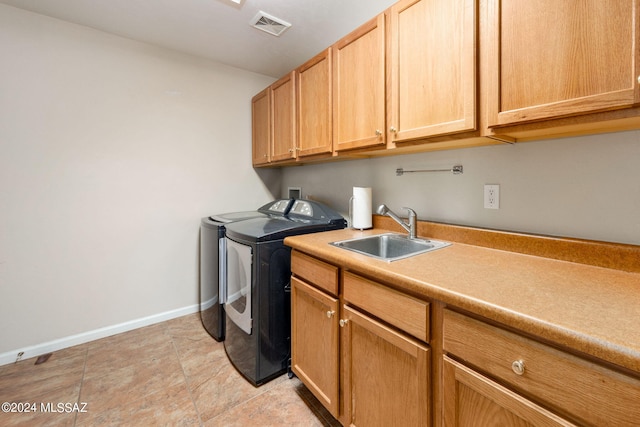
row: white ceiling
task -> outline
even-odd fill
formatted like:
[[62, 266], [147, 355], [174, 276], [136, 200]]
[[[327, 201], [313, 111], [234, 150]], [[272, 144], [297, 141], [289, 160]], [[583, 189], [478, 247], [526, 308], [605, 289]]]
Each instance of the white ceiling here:
[[[231, 0], [0, 0], [2, 3], [129, 38], [221, 62], [232, 66], [277, 78], [282, 76], [393, 4], [397, 0], [242, 0], [240, 6]], [[260, 10], [292, 24], [279, 38], [251, 27], [249, 23]]]

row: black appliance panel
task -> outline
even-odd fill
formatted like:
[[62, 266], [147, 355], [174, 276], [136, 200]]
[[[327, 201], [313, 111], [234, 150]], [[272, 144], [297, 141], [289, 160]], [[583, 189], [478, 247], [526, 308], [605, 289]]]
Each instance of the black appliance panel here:
[[259, 386], [287, 371], [290, 354], [290, 250], [281, 240], [262, 243], [251, 243], [253, 255], [251, 292], [253, 296], [251, 300], [251, 310], [253, 317], [253, 326], [249, 335], [227, 316], [227, 333], [224, 343], [227, 354], [238, 371], [254, 385]]
[[[251, 248], [252, 257], [251, 266], [251, 326], [250, 330], [243, 321], [237, 324], [233, 320], [239, 318], [230, 305], [226, 314], [227, 332], [224, 343], [229, 359], [240, 373], [254, 385], [260, 385], [285, 372], [290, 364], [290, 248], [284, 245], [283, 239], [288, 236], [346, 228], [346, 222], [340, 214], [321, 204], [312, 201], [292, 200], [286, 201], [277, 201], [266, 205], [258, 210], [266, 216], [229, 224], [226, 228], [226, 239]], [[229, 270], [239, 268], [230, 266]]]

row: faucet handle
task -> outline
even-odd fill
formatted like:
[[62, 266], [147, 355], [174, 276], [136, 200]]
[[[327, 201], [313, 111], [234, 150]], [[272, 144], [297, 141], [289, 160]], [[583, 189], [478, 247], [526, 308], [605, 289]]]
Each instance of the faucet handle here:
[[413, 209], [406, 207], [401, 208], [407, 210], [408, 214], [409, 224], [409, 235], [411, 239], [413, 239], [417, 238], [417, 229], [416, 225], [417, 219], [417, 215], [416, 213]]
[[408, 211], [409, 217], [415, 217], [417, 216], [416, 212], [412, 209], [408, 207], [403, 207], [401, 208]]

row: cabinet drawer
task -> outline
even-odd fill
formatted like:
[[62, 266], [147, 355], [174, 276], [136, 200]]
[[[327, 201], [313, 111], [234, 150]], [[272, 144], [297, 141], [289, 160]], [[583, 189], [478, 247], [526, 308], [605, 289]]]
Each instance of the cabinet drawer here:
[[326, 263], [295, 250], [291, 251], [291, 270], [293, 274], [322, 289], [337, 297], [338, 294], [338, 267]]
[[[444, 314], [443, 347], [445, 352], [458, 358], [519, 391], [532, 399], [564, 416], [575, 419], [581, 424], [593, 426], [607, 425], [624, 426], [637, 425], [640, 415], [640, 381], [581, 358], [446, 309]], [[517, 375], [518, 363], [522, 363], [521, 370]]]
[[406, 295], [348, 272], [343, 272], [343, 296], [345, 301], [368, 312], [411, 335], [425, 342], [429, 342], [429, 303]]

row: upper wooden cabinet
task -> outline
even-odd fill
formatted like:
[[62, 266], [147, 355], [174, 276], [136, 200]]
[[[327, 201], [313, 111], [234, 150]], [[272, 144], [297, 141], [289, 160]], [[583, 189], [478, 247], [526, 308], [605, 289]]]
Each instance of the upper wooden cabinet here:
[[269, 87], [255, 95], [252, 99], [252, 159], [254, 167], [268, 164], [270, 160], [269, 156], [270, 152], [271, 130], [271, 107], [270, 103], [271, 95]]
[[394, 142], [421, 139], [435, 136], [476, 130], [476, 89], [477, 85], [476, 60], [477, 0], [401, 0], [390, 8], [388, 71], [390, 75], [387, 95], [389, 104], [388, 119], [388, 140]]
[[252, 138], [253, 166], [269, 166], [278, 162], [290, 161], [296, 157], [296, 142], [297, 138], [296, 123], [296, 86], [295, 72], [292, 71], [252, 98]]
[[381, 14], [336, 43], [333, 47], [333, 127], [334, 149], [340, 151], [385, 145], [385, 14]]
[[298, 157], [302, 157], [326, 154], [331, 154], [333, 150], [332, 125], [332, 110], [333, 106], [332, 99], [332, 60], [331, 49], [327, 49], [321, 53], [305, 63], [297, 69], [297, 153]]
[[600, 0], [537, 0], [490, 0], [486, 30], [488, 35], [488, 72], [487, 85], [489, 100], [487, 110], [489, 127], [497, 127], [631, 107], [640, 101], [639, 79], [640, 71], [640, 50], [638, 46], [640, 26], [640, 2], [636, 0], [620, 0], [604, 2]]
[[[254, 123], [263, 127], [254, 131], [254, 166], [278, 166], [326, 159], [415, 152], [628, 130], [640, 128], [640, 0], [618, 0], [607, 2], [599, 0], [399, 0], [386, 11], [354, 31], [273, 85], [269, 95], [262, 93], [254, 97]], [[268, 150], [263, 145], [265, 119], [270, 127]], [[264, 99], [259, 96], [269, 96], [270, 116], [264, 111]]]
[[283, 160], [287, 160], [295, 158], [296, 138], [296, 127], [295, 78], [295, 71], [290, 73], [271, 85], [271, 144], [272, 148], [271, 159], [272, 162]]

